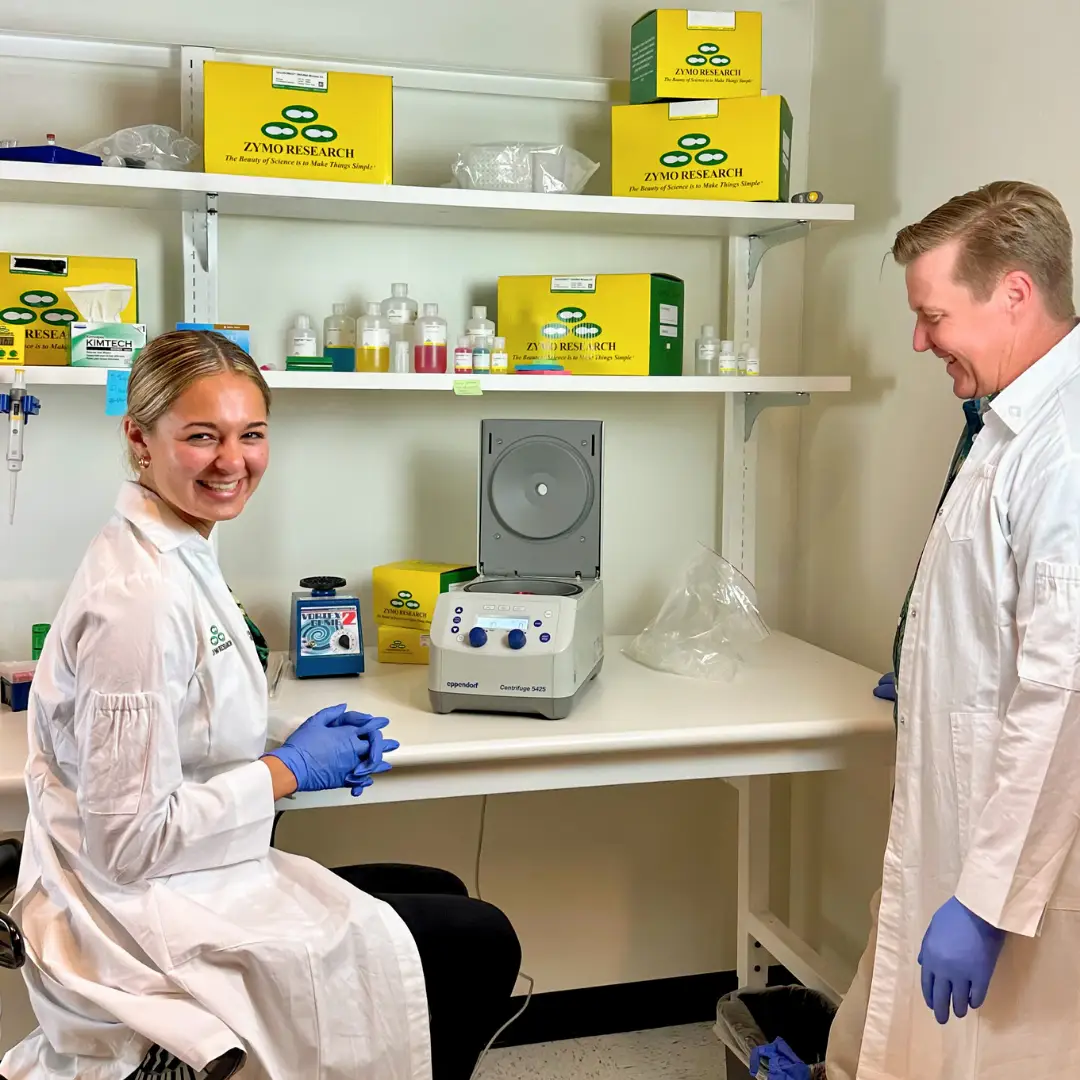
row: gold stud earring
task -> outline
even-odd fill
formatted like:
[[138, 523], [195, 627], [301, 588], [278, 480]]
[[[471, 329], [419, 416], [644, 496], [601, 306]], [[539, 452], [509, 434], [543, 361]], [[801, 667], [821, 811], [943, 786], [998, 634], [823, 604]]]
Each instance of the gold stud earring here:
[[151, 462], [149, 457], [144, 457], [139, 459], [138, 463], [141, 469], [146, 469], [150, 466]]

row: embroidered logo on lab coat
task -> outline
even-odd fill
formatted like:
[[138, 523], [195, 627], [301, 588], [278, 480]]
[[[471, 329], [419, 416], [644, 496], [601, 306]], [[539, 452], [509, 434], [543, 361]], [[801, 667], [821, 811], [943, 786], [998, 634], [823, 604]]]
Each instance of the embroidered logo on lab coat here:
[[234, 643], [228, 635], [216, 625], [210, 626], [210, 643], [212, 650], [212, 655], [217, 655], [232, 647]]

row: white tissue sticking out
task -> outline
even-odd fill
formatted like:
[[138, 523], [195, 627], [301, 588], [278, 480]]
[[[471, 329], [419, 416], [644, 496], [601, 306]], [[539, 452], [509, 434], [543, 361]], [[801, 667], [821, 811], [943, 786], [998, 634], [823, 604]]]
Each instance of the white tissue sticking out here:
[[88, 323], [116, 323], [121, 321], [120, 316], [130, 299], [133, 286], [113, 283], [101, 283], [82, 286], [73, 286], [64, 290], [80, 313], [82, 320]]

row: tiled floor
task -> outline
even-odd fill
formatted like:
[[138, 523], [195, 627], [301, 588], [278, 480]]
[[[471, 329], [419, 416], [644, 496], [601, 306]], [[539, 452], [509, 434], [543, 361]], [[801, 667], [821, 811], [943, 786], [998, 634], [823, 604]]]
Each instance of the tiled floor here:
[[709, 1023], [594, 1038], [505, 1049], [491, 1052], [484, 1061], [477, 1080], [725, 1080], [724, 1051]]

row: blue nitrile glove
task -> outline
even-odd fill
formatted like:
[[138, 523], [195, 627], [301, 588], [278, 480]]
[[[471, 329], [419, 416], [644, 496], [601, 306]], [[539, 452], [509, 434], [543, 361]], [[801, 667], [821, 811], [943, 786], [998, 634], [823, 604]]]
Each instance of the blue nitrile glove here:
[[882, 677], [873, 692], [875, 697], [884, 700], [896, 702], [896, 679], [895, 674], [890, 672]]
[[346, 705], [342, 704], [317, 712], [288, 737], [283, 745], [267, 754], [278, 758], [295, 775], [298, 792], [320, 791], [348, 786], [347, 777], [369, 755], [372, 736], [377, 737], [378, 728], [389, 722], [384, 718], [375, 718], [366, 714], [347, 711]]
[[757, 1077], [763, 1060], [768, 1064], [767, 1073], [769, 1080], [810, 1080], [811, 1068], [799, 1059], [783, 1039], [777, 1039], [773, 1043], [752, 1049], [750, 1061], [750, 1077]]
[[954, 897], [949, 899], [934, 915], [924, 937], [918, 961], [922, 968], [922, 990], [927, 1006], [933, 1010], [939, 1024], [947, 1024], [950, 1013], [950, 1002], [957, 1018], [965, 1017], [969, 1007], [977, 1009], [983, 1005], [1006, 935], [973, 913]]
[[383, 738], [381, 730], [376, 729], [371, 732], [369, 738], [369, 750], [366, 756], [349, 775], [346, 779], [346, 785], [352, 787], [352, 794], [357, 797], [368, 787], [372, 785], [374, 775], [388, 771], [392, 768], [391, 764], [383, 759], [383, 755], [399, 748], [400, 744], [397, 740]]

